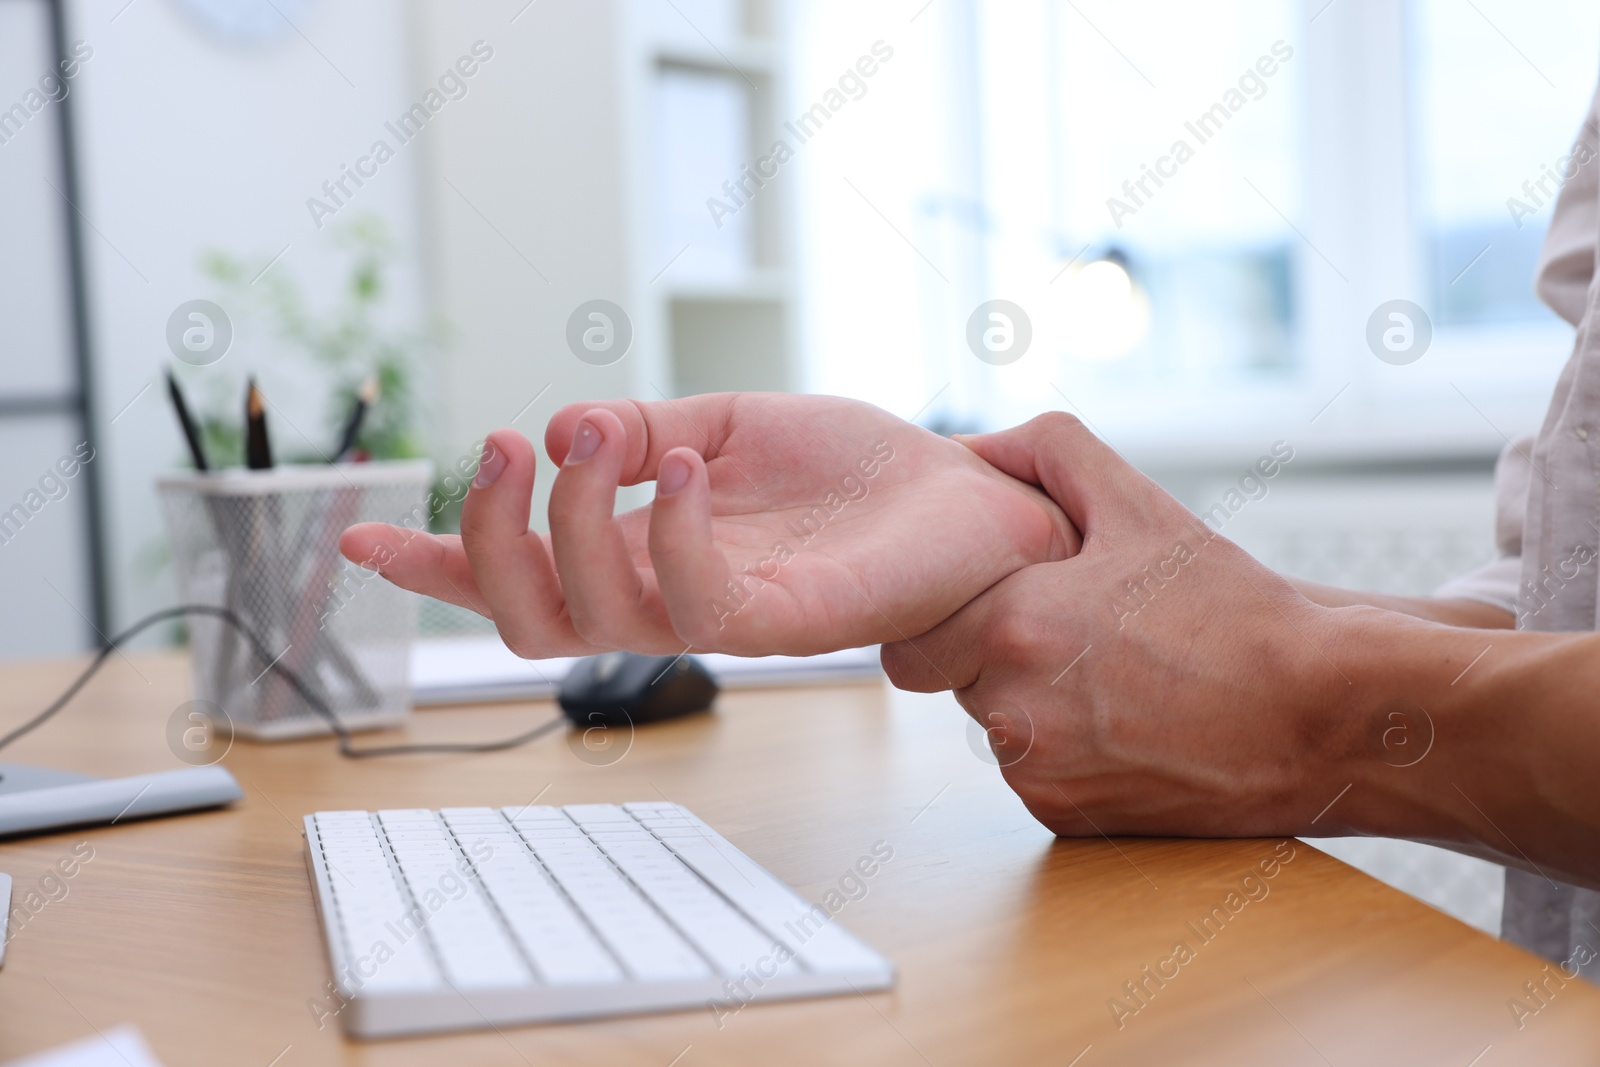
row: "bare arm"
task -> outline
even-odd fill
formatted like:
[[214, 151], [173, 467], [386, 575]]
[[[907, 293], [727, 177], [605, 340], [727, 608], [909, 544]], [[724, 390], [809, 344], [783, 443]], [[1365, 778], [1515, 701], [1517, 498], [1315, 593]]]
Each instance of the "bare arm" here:
[[1514, 629], [1516, 620], [1512, 614], [1484, 602], [1463, 598], [1406, 597], [1356, 591], [1296, 578], [1288, 578], [1289, 584], [1310, 601], [1328, 607], [1371, 606], [1453, 626], [1478, 629]]
[[[1600, 751], [1600, 634], [1492, 633], [1419, 623], [1366, 607], [1332, 611], [1334, 638], [1330, 654], [1352, 679], [1345, 699], [1319, 713], [1330, 723], [1367, 724], [1344, 739], [1344, 754], [1325, 767], [1322, 784], [1330, 796], [1346, 780], [1352, 787], [1313, 832], [1332, 833], [1340, 826], [1359, 832], [1428, 841], [1556, 878], [1600, 888], [1600, 778], [1593, 771], [1593, 754]], [[1412, 751], [1399, 759], [1380, 731], [1386, 721], [1411, 732]]]

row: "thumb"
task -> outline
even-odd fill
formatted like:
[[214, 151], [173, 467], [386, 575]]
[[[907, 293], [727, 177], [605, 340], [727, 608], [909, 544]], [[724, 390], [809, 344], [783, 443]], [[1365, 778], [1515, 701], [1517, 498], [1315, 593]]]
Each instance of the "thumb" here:
[[1078, 418], [1064, 412], [1047, 412], [1015, 428], [988, 434], [958, 436], [957, 440], [995, 468], [1019, 480], [1041, 487], [1063, 510], [1075, 526], [1087, 536], [1091, 526], [1119, 525], [1136, 517], [1133, 499], [1143, 485], [1155, 486], [1090, 431]]

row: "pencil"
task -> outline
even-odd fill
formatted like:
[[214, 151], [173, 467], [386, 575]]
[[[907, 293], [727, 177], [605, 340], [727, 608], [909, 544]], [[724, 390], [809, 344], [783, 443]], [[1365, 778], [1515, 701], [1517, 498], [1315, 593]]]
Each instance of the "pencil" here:
[[363, 382], [357, 392], [356, 399], [342, 432], [338, 447], [334, 453], [335, 462], [348, 460], [354, 452], [357, 439], [368, 410], [378, 397], [379, 387], [376, 376], [369, 376]]
[[197, 471], [206, 472], [209, 467], [198, 432], [175, 377], [169, 369], [166, 374], [170, 399]]
[[247, 438], [246, 443], [246, 463], [248, 468], [257, 470], [270, 469], [273, 463], [265, 416], [265, 404], [264, 399], [253, 377], [249, 381], [246, 405]]

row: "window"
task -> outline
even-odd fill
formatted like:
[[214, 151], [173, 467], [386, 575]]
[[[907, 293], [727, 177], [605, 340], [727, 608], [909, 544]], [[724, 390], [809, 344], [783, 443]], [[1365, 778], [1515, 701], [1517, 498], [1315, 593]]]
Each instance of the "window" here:
[[[1567, 153], [1591, 92], [1600, 44], [1600, 10], [1564, 0], [1533, 18], [1507, 0], [1420, 0], [1401, 6], [1302, 0], [1221, 0], [1203, 5], [1103, 0], [942, 0], [919, 11], [867, 16], [845, 0], [801, 3], [794, 96], [803, 108], [878, 39], [895, 49], [863, 97], [799, 152], [808, 386], [863, 398], [943, 426], [1005, 426], [1048, 408], [1077, 408], [1119, 446], [1285, 435], [1284, 424], [1363, 450], [1497, 450], [1504, 432], [1535, 428], [1571, 333], [1531, 297], [1532, 268], [1550, 207], [1514, 221], [1505, 201]], [[1383, 364], [1366, 348], [1366, 322], [1380, 304], [1399, 297], [1420, 303], [1435, 326], [1431, 350], [1413, 366]], [[982, 301], [1008, 299], [1024, 310], [1033, 336], [1025, 356], [1002, 366], [973, 358], [967, 321]]]
[[[1409, 7], [1410, 92], [1416, 137], [1415, 180], [1418, 222], [1436, 323], [1449, 326], [1525, 322], [1550, 324], [1555, 316], [1534, 297], [1531, 282], [1558, 186], [1554, 172], [1570, 149], [1594, 75], [1595, 55], [1600, 45], [1600, 7], [1578, 0], [1541, 3], [1537, 22], [1518, 17], [1524, 9], [1486, 3], [1481, 14], [1458, 0], [1418, 0]], [[1517, 55], [1495, 21], [1504, 14], [1507, 34], [1516, 29], [1524, 55]]]

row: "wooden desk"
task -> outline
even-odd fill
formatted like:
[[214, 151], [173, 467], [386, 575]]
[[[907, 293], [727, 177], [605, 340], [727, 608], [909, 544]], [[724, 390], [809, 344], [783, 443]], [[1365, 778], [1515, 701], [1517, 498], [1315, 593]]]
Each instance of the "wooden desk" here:
[[[717, 714], [638, 731], [626, 758], [604, 768], [579, 761], [560, 735], [503, 754], [342, 761], [327, 740], [235, 747], [225, 760], [248, 794], [232, 809], [0, 844], [0, 869], [14, 876], [18, 898], [80, 841], [95, 851], [56, 899], [16, 931], [0, 979], [0, 1062], [134, 1021], [167, 1067], [443, 1064], [906, 1064], [1431, 1064], [1594, 1063], [1600, 1059], [1600, 989], [1571, 981], [1519, 1030], [1507, 1005], [1544, 964], [1423, 906], [1304, 844], [1208, 944], [1192, 930], [1276, 845], [1272, 841], [1053, 840], [966, 743], [967, 718], [945, 697], [908, 697], [875, 685], [726, 695]], [[901, 968], [893, 992], [750, 1007], [716, 1025], [710, 1010], [370, 1043], [347, 1042], [333, 1022], [319, 1030], [313, 1009], [329, 973], [304, 864], [299, 818], [315, 809], [524, 804], [542, 794], [545, 803], [666, 799], [686, 804], [810, 899], [820, 899], [880, 840], [895, 854], [837, 916]], [[116, 657], [67, 711], [2, 757], [108, 775], [178, 767], [166, 744], [166, 720], [187, 695], [185, 663], [175, 656]], [[543, 703], [417, 713], [412, 739], [498, 738], [555, 713]], [[58, 663], [0, 670], [0, 725], [20, 722], [57, 693], [77, 667]], [[1119, 1030], [1107, 1002], [1170, 956], [1177, 940], [1194, 952]]]

